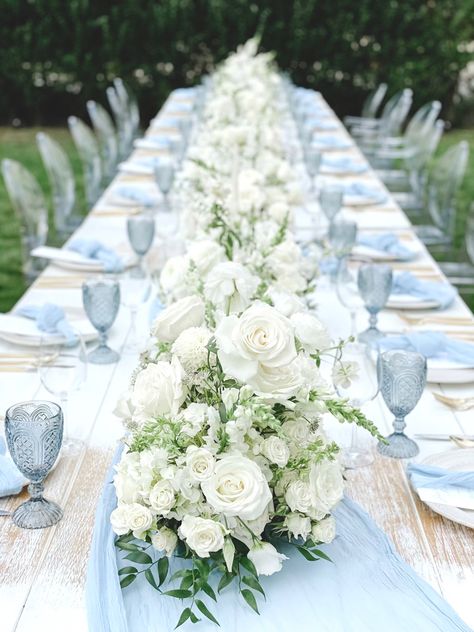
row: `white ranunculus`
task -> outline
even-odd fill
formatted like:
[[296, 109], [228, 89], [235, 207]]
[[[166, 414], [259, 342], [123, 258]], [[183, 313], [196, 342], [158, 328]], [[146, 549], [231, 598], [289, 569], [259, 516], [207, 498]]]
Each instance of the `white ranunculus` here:
[[225, 373], [243, 382], [247, 382], [258, 374], [260, 365], [276, 368], [289, 364], [296, 356], [296, 351], [293, 330], [290, 321], [274, 308], [264, 303], [257, 301], [239, 317], [235, 316], [226, 317], [221, 320], [215, 332], [218, 349], [218, 356]]
[[308, 483], [301, 480], [297, 480], [290, 483], [285, 493], [285, 498], [286, 502], [292, 511], [306, 513], [310, 512], [312, 504], [312, 500], [311, 489]]
[[136, 378], [131, 398], [135, 416], [144, 419], [157, 417], [163, 415], [176, 414], [184, 401], [187, 393], [182, 381], [184, 372], [177, 358], [173, 357], [171, 363], [162, 361], [148, 364], [146, 368], [139, 372]]
[[325, 543], [329, 543], [333, 541], [336, 535], [336, 522], [333, 516], [328, 516], [319, 522], [313, 525], [311, 532], [312, 537], [315, 542]]
[[309, 477], [309, 484], [311, 492], [312, 503], [317, 510], [327, 513], [342, 499], [344, 487], [342, 473], [340, 464], [335, 461], [323, 461], [312, 466]]
[[189, 515], [185, 515], [179, 528], [179, 534], [182, 539], [185, 539], [189, 547], [200, 557], [209, 557], [210, 552], [215, 552], [221, 550], [224, 545], [224, 538], [226, 531], [222, 524], [210, 519], [206, 519]]
[[205, 307], [203, 301], [197, 296], [187, 296], [177, 301], [166, 308], [157, 316], [153, 323], [151, 331], [154, 336], [161, 342], [174, 342], [181, 333], [191, 327], [199, 327], [204, 322]]
[[288, 461], [290, 454], [287, 444], [280, 438], [274, 435], [264, 439], [262, 447], [262, 452], [270, 462], [275, 464], [281, 467], [285, 467]]
[[160, 551], [164, 551], [167, 557], [171, 557], [176, 547], [178, 539], [174, 531], [166, 527], [162, 527], [152, 536], [151, 541], [152, 545], [156, 550]]
[[285, 555], [278, 552], [273, 545], [267, 542], [261, 542], [253, 545], [247, 556], [253, 563], [257, 571], [258, 575], [271, 575], [281, 570], [283, 560], [288, 559]]
[[160, 284], [165, 294], [171, 296], [176, 299], [185, 296], [189, 293], [188, 291], [187, 282], [189, 267], [189, 258], [185, 255], [179, 255], [168, 258], [160, 274]]
[[225, 253], [223, 247], [215, 241], [208, 239], [204, 239], [202, 240], [194, 241], [189, 244], [187, 250], [187, 255], [189, 259], [196, 267], [199, 273], [204, 276], [208, 274], [216, 265], [225, 259]]
[[294, 327], [296, 336], [302, 344], [305, 350], [311, 353], [331, 347], [331, 341], [328, 333], [326, 329], [318, 319], [309, 313], [299, 312], [292, 315], [290, 320]]
[[291, 513], [286, 516], [285, 520], [285, 524], [287, 528], [289, 533], [292, 537], [296, 539], [302, 537], [305, 541], [311, 532], [311, 521], [309, 517], [296, 513]]
[[170, 511], [175, 503], [175, 492], [169, 480], [162, 480], [157, 483], [154, 486], [150, 491], [149, 500], [151, 508], [157, 513], [163, 515], [167, 515]]
[[245, 457], [238, 455], [225, 456], [216, 463], [212, 477], [202, 482], [201, 487], [209, 505], [217, 512], [229, 516], [237, 516], [244, 520], [253, 520], [261, 516], [272, 498], [270, 489], [263, 473], [256, 463]]
[[182, 332], [175, 341], [172, 347], [172, 352], [179, 358], [180, 362], [185, 370], [190, 373], [193, 373], [207, 364], [208, 352], [207, 345], [211, 336], [211, 332], [205, 327], [190, 327]]
[[130, 530], [128, 515], [128, 504], [119, 504], [118, 507], [111, 512], [110, 519], [113, 531], [120, 536], [128, 533]]
[[216, 265], [208, 275], [205, 284], [204, 291], [206, 298], [216, 306], [220, 308], [227, 314], [241, 312], [248, 307], [252, 298], [256, 291], [259, 284], [259, 279], [251, 274], [243, 265], [232, 261], [228, 261]]
[[199, 448], [195, 446], [189, 446], [186, 455], [186, 462], [191, 478], [196, 481], [201, 482], [211, 477], [213, 473], [215, 462], [214, 457], [210, 451], [204, 448]]

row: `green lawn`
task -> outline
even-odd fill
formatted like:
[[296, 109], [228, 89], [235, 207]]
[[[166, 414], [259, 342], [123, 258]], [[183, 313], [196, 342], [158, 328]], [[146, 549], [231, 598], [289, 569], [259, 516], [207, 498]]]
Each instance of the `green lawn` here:
[[[19, 225], [8, 199], [2, 178], [0, 178], [0, 311], [8, 311], [25, 290], [25, 285], [20, 269], [19, 234]], [[0, 128], [0, 160], [6, 157], [18, 160], [33, 172], [50, 199], [50, 194], [47, 176], [42, 164], [35, 142], [35, 135], [38, 130], [33, 128], [24, 129]], [[456, 130], [446, 134], [439, 145], [438, 154], [462, 139], [467, 139], [470, 144], [470, 161], [468, 169], [458, 201], [459, 208], [456, 245], [457, 251], [456, 256], [461, 259], [464, 255], [463, 237], [465, 218], [474, 199], [474, 130]], [[79, 159], [67, 130], [58, 128], [44, 130], [58, 140], [69, 155], [76, 175], [79, 208], [85, 213], [81, 167]]]

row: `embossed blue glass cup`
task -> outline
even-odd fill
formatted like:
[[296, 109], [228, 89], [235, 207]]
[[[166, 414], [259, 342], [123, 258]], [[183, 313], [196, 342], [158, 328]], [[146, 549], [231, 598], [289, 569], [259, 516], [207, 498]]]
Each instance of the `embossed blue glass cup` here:
[[127, 232], [130, 243], [134, 251], [139, 258], [139, 262], [135, 271], [137, 276], [141, 277], [145, 276], [143, 268], [143, 259], [152, 245], [155, 233], [155, 219], [149, 214], [139, 214], [141, 215], [132, 216], [127, 219]]
[[341, 209], [342, 208], [344, 191], [341, 186], [330, 184], [332, 185], [324, 185], [321, 189], [319, 197], [319, 203], [322, 211], [331, 225], [334, 219]]
[[359, 341], [369, 345], [374, 343], [384, 335], [377, 327], [377, 318], [378, 312], [384, 308], [390, 295], [392, 288], [392, 269], [387, 264], [364, 264], [359, 268], [358, 275], [358, 288], [366, 309], [369, 313], [369, 328], [363, 332], [358, 337]]
[[96, 328], [100, 335], [100, 345], [88, 354], [88, 361], [95, 364], [107, 364], [117, 362], [120, 356], [118, 352], [111, 349], [107, 344], [107, 332], [115, 321], [120, 305], [120, 282], [109, 279], [91, 279], [82, 284], [82, 293], [84, 309], [94, 327]]
[[19, 506], [12, 515], [13, 523], [22, 528], [34, 529], [52, 526], [62, 518], [63, 513], [61, 509], [56, 503], [46, 500], [43, 496], [44, 486], [43, 482], [56, 461], [61, 447], [63, 432], [63, 415], [60, 406], [52, 402], [46, 401], [26, 401], [12, 406], [6, 411], [5, 420], [5, 435], [9, 451], [14, 462], [18, 469], [30, 482], [28, 489], [31, 496], [29, 500]]
[[427, 367], [426, 358], [419, 353], [400, 350], [390, 350], [379, 355], [377, 365], [378, 378], [380, 391], [387, 406], [395, 417], [393, 424], [394, 432], [386, 438], [387, 443], [378, 443], [378, 451], [383, 455], [395, 458], [410, 458], [416, 456], [419, 451], [418, 444], [403, 433], [406, 426], [405, 417], [414, 409], [420, 398], [426, 385]]

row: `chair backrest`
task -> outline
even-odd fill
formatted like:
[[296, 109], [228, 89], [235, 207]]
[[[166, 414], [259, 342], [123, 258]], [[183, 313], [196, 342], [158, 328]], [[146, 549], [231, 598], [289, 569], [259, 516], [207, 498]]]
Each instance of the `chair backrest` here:
[[368, 95], [363, 105], [362, 112], [362, 118], [375, 118], [378, 110], [384, 98], [387, 91], [387, 84], [381, 83]]
[[61, 234], [66, 234], [71, 232], [72, 226], [71, 222], [74, 212], [76, 203], [74, 174], [69, 159], [67, 155], [60, 145], [47, 134], [41, 132], [36, 135], [38, 148], [40, 152], [44, 166], [47, 172], [52, 192], [55, 226], [57, 231]]
[[405, 89], [395, 94], [386, 104], [382, 113], [380, 127], [380, 137], [398, 136], [405, 120], [412, 105], [413, 93], [411, 89]]
[[26, 276], [34, 276], [35, 267], [30, 255], [32, 249], [46, 244], [48, 233], [48, 209], [46, 200], [40, 185], [31, 172], [18, 162], [10, 159], [4, 159], [1, 164], [1, 168], [7, 191], [13, 207], [20, 221], [23, 262], [23, 268]]
[[425, 167], [434, 154], [438, 146], [444, 130], [445, 124], [443, 120], [439, 119], [429, 127], [425, 123], [419, 132], [414, 138], [411, 146], [416, 148], [418, 150], [412, 156], [406, 159], [406, 163], [410, 169], [414, 169], [419, 170]]
[[113, 113], [118, 133], [119, 154], [122, 159], [128, 156], [131, 149], [133, 137], [133, 132], [129, 114], [128, 108], [124, 107], [124, 103], [116, 91], [115, 87], [109, 86], [106, 90], [107, 98], [111, 109]]
[[85, 123], [75, 116], [68, 117], [68, 125], [76, 147], [80, 156], [83, 167], [85, 188], [87, 201], [90, 207], [94, 205], [101, 193], [102, 175], [102, 167], [98, 143], [92, 131]]
[[410, 142], [416, 142], [418, 135], [422, 135], [431, 128], [432, 128], [441, 109], [441, 103], [438, 101], [432, 101], [427, 103], [418, 109], [408, 123], [406, 128], [405, 135], [406, 140]]
[[474, 264], [474, 204], [471, 204], [470, 214], [467, 219], [466, 224], [466, 234], [465, 238], [466, 250], [469, 258], [472, 264]]
[[128, 114], [132, 128], [134, 138], [138, 135], [140, 127], [140, 115], [137, 101], [129, 87], [127, 87], [121, 78], [117, 77], [113, 80], [113, 84], [124, 109], [128, 111]]
[[116, 131], [112, 119], [106, 109], [97, 102], [91, 100], [87, 102], [87, 110], [97, 137], [99, 141], [103, 165], [103, 170], [107, 178], [110, 179], [114, 176], [116, 167], [118, 160], [118, 145]]
[[430, 215], [434, 224], [448, 236], [452, 238], [454, 234], [456, 217], [456, 197], [466, 171], [469, 153], [469, 147], [467, 141], [462, 141], [446, 151], [435, 163], [431, 171], [428, 182], [428, 207]]

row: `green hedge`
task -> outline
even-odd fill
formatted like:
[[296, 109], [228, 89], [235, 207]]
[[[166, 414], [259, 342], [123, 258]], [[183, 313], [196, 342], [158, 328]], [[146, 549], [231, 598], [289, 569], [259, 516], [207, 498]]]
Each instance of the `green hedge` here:
[[0, 122], [7, 123], [17, 119], [25, 124], [61, 123], [71, 112], [84, 116], [86, 99], [94, 98], [104, 101], [104, 89], [115, 75], [123, 76], [137, 93], [145, 122], [156, 110], [157, 106], [171, 88], [194, 83], [219, 60], [263, 25], [262, 49], [276, 50], [279, 66], [289, 70], [298, 83], [321, 89], [338, 113], [357, 112], [367, 90], [381, 80], [387, 81], [392, 92], [404, 86], [414, 87], [416, 104], [438, 97], [449, 110], [459, 71], [470, 60], [462, 45], [472, 39], [472, 17], [474, 13], [474, 0], [293, 0], [116, 0], [0, 0], [0, 80]]

